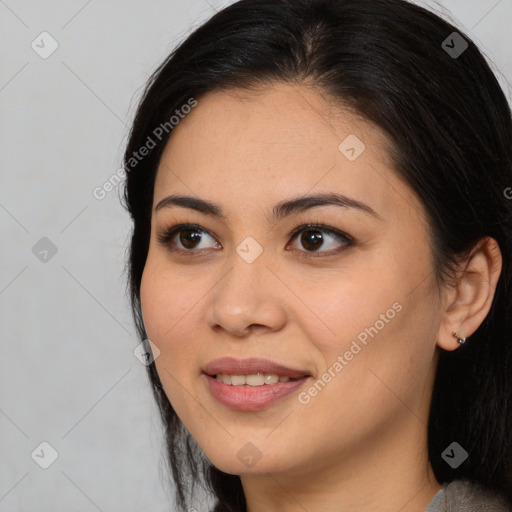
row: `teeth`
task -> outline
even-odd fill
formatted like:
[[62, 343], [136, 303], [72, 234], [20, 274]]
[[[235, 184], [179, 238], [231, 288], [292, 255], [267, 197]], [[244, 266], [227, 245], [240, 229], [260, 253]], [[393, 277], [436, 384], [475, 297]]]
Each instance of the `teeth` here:
[[215, 379], [228, 385], [239, 386], [245, 385], [254, 386], [258, 386], [274, 384], [278, 382], [286, 382], [290, 381], [290, 377], [286, 376], [280, 376], [273, 374], [268, 374], [256, 373], [258, 374], [242, 375], [217, 374]]
[[[259, 373], [255, 375], [246, 375], [244, 381], [245, 379], [245, 384], [249, 385], [250, 386], [260, 386], [264, 385], [265, 381], [264, 380], [264, 375]], [[244, 376], [239, 376], [242, 377]]]
[[246, 382], [246, 377], [242, 375], [233, 375], [230, 377], [231, 381], [231, 385], [236, 386], [240, 386], [245, 384]]
[[222, 374], [221, 377], [222, 382], [226, 384], [231, 385], [231, 376], [226, 374]]
[[269, 374], [265, 374], [264, 376], [264, 380], [265, 384], [274, 384], [278, 382], [280, 380], [278, 376], [276, 375]]

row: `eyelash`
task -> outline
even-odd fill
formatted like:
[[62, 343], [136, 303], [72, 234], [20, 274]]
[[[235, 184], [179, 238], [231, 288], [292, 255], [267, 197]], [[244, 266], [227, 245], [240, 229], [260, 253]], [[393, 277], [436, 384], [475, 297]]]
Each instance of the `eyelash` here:
[[[302, 254], [301, 257], [308, 258], [314, 258], [334, 256], [354, 245], [356, 241], [346, 233], [325, 225], [317, 223], [312, 224], [308, 223], [299, 226], [290, 233], [290, 243], [294, 241], [302, 232], [309, 231], [320, 231], [333, 236], [344, 244], [341, 248], [325, 251], [315, 251], [295, 250]], [[182, 231], [188, 230], [206, 233], [218, 243], [215, 237], [210, 234], [207, 230], [196, 224], [190, 223], [181, 223], [170, 227], [157, 236], [158, 242], [166, 247], [171, 252], [195, 256], [202, 250], [190, 249], [182, 249], [173, 247], [172, 239]]]

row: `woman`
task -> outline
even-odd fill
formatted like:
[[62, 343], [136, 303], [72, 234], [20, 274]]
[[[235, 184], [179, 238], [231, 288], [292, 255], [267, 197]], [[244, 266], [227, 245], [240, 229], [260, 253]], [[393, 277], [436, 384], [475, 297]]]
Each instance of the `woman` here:
[[167, 455], [176, 486], [178, 508], [187, 510], [195, 484], [205, 483], [216, 511], [456, 511], [512, 510], [511, 305], [512, 204], [506, 192], [512, 184], [512, 129], [510, 108], [484, 57], [465, 34], [426, 10], [401, 0], [241, 0], [219, 12], [182, 42], [152, 76], [138, 109], [125, 154], [126, 204], [134, 222], [129, 267], [132, 305], [140, 336], [155, 358], [147, 368], [166, 431]]

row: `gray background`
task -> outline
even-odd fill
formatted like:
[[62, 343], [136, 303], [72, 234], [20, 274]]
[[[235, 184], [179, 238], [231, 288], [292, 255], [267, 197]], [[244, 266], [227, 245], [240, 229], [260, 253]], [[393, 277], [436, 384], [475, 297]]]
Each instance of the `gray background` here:
[[[92, 192], [118, 171], [130, 121], [145, 80], [176, 43], [227, 1], [203, 0], [88, 0], [0, 0], [0, 140], [1, 150], [0, 225], [1, 229], [0, 302], [1, 354], [0, 359], [0, 512], [29, 511], [143, 511], [160, 512], [172, 510], [172, 493], [161, 457], [163, 437], [143, 365], [132, 354], [137, 344], [126, 297], [123, 271], [130, 224], [118, 198], [119, 187], [98, 201]], [[498, 76], [510, 99], [512, 76], [512, 0], [446, 0], [435, 7], [450, 11], [454, 20], [470, 34], [502, 73]], [[45, 59], [30, 47], [33, 40], [41, 53], [51, 49], [51, 40], [39, 35], [46, 30], [58, 44], [57, 50]], [[46, 441], [58, 452], [58, 458], [45, 470], [37, 464], [51, 461], [51, 451], [40, 443]]]

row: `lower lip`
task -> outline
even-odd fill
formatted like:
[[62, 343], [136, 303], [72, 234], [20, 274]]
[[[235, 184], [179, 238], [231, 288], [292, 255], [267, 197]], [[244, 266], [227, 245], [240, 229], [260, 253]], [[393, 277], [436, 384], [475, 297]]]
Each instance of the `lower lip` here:
[[272, 404], [295, 391], [307, 381], [310, 377], [306, 377], [293, 381], [283, 382], [279, 382], [275, 384], [265, 384], [261, 386], [234, 386], [225, 384], [214, 377], [203, 374], [207, 381], [208, 386], [211, 393], [217, 400], [226, 406], [234, 409], [248, 411], [255, 411], [267, 408]]

